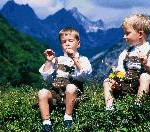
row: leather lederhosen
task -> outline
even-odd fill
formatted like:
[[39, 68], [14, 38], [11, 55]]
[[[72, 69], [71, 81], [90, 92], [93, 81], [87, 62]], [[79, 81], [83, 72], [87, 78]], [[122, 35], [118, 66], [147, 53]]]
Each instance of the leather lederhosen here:
[[[138, 88], [139, 84], [139, 78], [142, 73], [146, 72], [144, 68], [141, 63], [141, 60], [136, 56], [129, 56], [130, 53], [133, 48], [134, 47], [130, 47], [127, 52], [127, 54], [124, 60], [124, 66], [126, 73], [125, 78], [121, 81], [118, 82], [119, 84], [120, 89], [125, 93], [132, 93], [130, 94], [134, 93], [133, 94], [137, 93]], [[134, 64], [135, 66], [134, 68], [134, 66], [131, 68], [128, 67], [128, 63], [130, 66], [130, 64]], [[147, 54], [148, 57], [150, 53], [150, 50]], [[137, 64], [140, 68], [136, 68]]]
[[[83, 82], [76, 80], [72, 78], [56, 77], [55, 77], [52, 83], [52, 89], [57, 93], [61, 95], [59, 96], [64, 96], [65, 94], [66, 86], [69, 84], [73, 84], [78, 87], [79, 90], [82, 94], [83, 90]], [[58, 60], [56, 58], [56, 64], [55, 62], [56, 67], [56, 71], [59, 70], [63, 71], [64, 72], [69, 72], [69, 74], [73, 74], [75, 69], [73, 66], [70, 67], [66, 65], [62, 64], [58, 64]]]

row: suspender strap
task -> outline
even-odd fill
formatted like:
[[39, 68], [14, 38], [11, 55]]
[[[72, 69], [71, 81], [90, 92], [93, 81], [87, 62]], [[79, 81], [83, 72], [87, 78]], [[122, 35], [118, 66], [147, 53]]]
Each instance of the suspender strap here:
[[55, 65], [59, 64], [58, 63], [58, 57], [55, 57]]
[[133, 47], [134, 46], [130, 47], [127, 49], [127, 53], [125, 59], [128, 58], [129, 58], [129, 53], [132, 51]]
[[150, 55], [150, 50], [149, 50], [146, 55], [147, 57], [147, 59]]

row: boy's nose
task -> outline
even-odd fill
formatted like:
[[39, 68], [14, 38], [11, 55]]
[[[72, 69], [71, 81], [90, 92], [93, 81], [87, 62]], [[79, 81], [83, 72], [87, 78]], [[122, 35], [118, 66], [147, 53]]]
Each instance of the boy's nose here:
[[127, 38], [125, 34], [123, 37], [123, 39], [126, 39]]
[[66, 46], [69, 46], [70, 45], [68, 41], [66, 41]]

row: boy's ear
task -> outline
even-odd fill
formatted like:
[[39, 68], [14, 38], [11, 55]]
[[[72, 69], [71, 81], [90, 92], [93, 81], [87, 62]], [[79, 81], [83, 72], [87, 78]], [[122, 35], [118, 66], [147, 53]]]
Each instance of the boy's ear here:
[[140, 39], [143, 37], [144, 33], [141, 29], [139, 32], [138, 30], [139, 36]]

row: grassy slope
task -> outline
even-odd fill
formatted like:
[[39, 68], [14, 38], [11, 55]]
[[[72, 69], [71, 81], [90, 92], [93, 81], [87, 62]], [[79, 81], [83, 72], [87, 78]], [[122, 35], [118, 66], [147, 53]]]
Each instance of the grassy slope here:
[[[98, 85], [89, 84], [85, 86], [85, 93], [88, 97], [80, 103], [79, 107], [75, 110], [74, 119], [74, 124], [70, 130], [76, 132], [80, 131], [84, 132], [84, 131], [88, 132], [109, 131], [148, 131], [150, 127], [150, 111], [149, 113], [150, 105], [150, 99], [148, 96], [141, 108], [135, 108], [134, 103], [135, 96], [126, 96], [120, 99], [117, 99], [116, 104], [116, 110], [109, 112], [105, 111], [104, 107], [105, 107], [104, 103], [102, 87], [101, 89]], [[6, 84], [5, 87], [1, 87], [0, 98], [0, 129], [4, 131], [26, 132], [35, 131], [40, 131], [41, 125], [41, 119], [37, 104], [38, 100], [37, 99], [37, 91], [39, 90], [29, 86], [22, 86], [18, 88], [14, 88]], [[56, 107], [56, 110], [52, 112], [52, 117], [51, 117], [54, 122], [53, 128], [54, 132], [65, 131], [62, 120], [63, 110]]]

